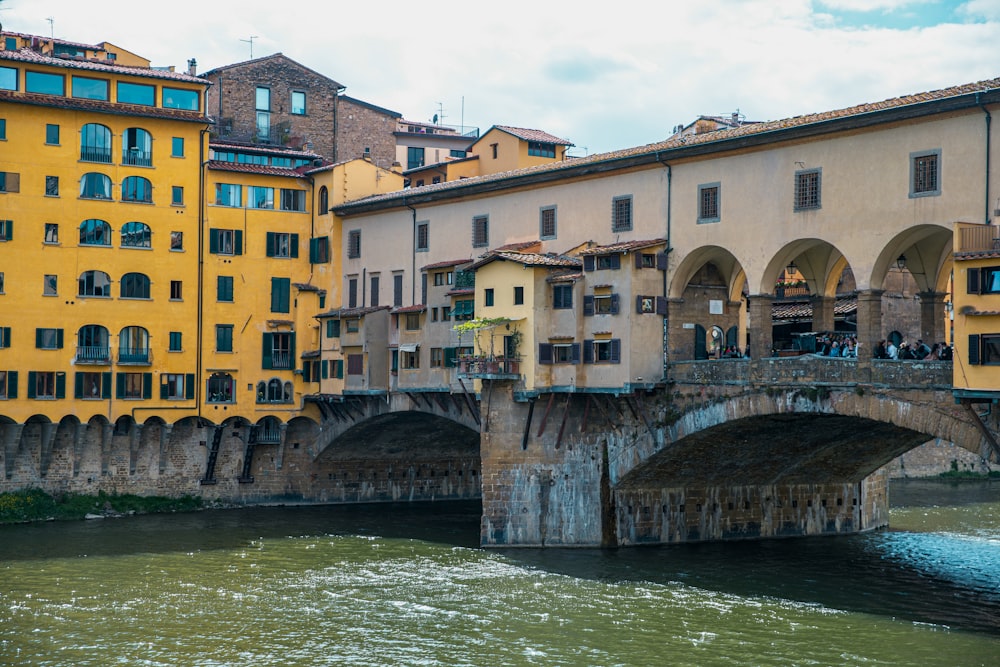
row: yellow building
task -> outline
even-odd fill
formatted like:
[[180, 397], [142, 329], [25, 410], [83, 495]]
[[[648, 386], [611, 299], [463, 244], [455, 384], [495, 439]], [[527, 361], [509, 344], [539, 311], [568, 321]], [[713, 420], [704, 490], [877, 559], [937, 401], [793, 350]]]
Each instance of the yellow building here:
[[0, 394], [3, 417], [22, 423], [32, 417], [56, 421], [70, 414], [85, 422], [95, 415], [113, 421], [126, 416], [141, 420], [158, 413], [180, 418], [196, 413], [199, 192], [200, 163], [204, 157], [209, 120], [204, 113], [205, 81], [188, 75], [144, 66], [122, 67], [102, 48], [6, 32], [0, 35], [0, 244], [0, 294], [3, 339], [0, 351]]
[[1000, 230], [993, 224], [957, 223], [955, 236], [953, 313], [954, 321], [954, 344], [953, 377], [954, 393], [957, 399], [996, 402], [1000, 399], [1000, 374], [995, 366], [1000, 365]]

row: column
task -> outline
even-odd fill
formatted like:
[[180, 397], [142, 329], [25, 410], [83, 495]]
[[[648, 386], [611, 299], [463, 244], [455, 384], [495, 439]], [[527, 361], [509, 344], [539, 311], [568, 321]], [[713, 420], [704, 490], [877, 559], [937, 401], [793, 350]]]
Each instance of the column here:
[[163, 423], [160, 427], [159, 446], [159, 452], [158, 471], [159, 475], [163, 475], [166, 469], [166, 465], [168, 453], [170, 437], [173, 428], [172, 424]]
[[836, 299], [833, 297], [818, 295], [811, 296], [812, 314], [812, 330], [818, 332], [832, 332], [835, 328], [835, 315], [834, 308]]
[[857, 335], [860, 346], [860, 351], [858, 355], [859, 361], [872, 359], [878, 341], [883, 338], [882, 327], [882, 296], [885, 290], [864, 290], [857, 293]]
[[935, 292], [922, 292], [918, 294], [921, 302], [921, 319], [920, 338], [931, 348], [935, 342], [941, 342], [945, 340], [945, 309], [944, 305], [945, 293]]
[[135, 475], [136, 473], [138, 456], [141, 445], [141, 441], [143, 425], [137, 423], [133, 423], [130, 433], [129, 462], [129, 475]]
[[40, 433], [39, 472], [39, 476], [44, 479], [47, 476], [51, 462], [53, 445], [59, 424], [48, 422], [41, 425]]
[[773, 355], [773, 331], [772, 308], [773, 296], [769, 294], [758, 294], [749, 296], [748, 328], [750, 335], [749, 350], [751, 358], [758, 358], [769, 357]]
[[6, 479], [11, 479], [13, 476], [14, 467], [22, 433], [24, 428], [24, 424], [9, 424], [4, 427], [3, 451], [4, 457], [4, 472]]
[[72, 472], [73, 478], [79, 475], [81, 461], [83, 457], [86, 445], [86, 435], [89, 427], [89, 423], [78, 423], [74, 431], [73, 451]]

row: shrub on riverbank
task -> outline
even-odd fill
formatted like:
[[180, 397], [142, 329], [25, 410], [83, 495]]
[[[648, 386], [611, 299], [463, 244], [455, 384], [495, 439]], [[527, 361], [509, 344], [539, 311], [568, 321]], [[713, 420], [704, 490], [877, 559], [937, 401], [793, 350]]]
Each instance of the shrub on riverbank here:
[[20, 491], [0, 494], [0, 524], [5, 524], [56, 519], [61, 520], [83, 519], [88, 515], [114, 516], [128, 514], [160, 513], [196, 510], [202, 508], [202, 499], [188, 495], [180, 498], [110, 494], [101, 491], [98, 495], [64, 494], [53, 496], [39, 489], [29, 489]]

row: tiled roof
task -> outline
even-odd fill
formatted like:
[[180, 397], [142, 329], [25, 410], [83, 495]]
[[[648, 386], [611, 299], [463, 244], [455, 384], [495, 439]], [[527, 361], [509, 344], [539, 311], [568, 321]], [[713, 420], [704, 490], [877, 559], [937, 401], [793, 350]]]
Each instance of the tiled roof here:
[[958, 260], [990, 259], [1000, 257], [1000, 249], [991, 249], [993, 250], [972, 251], [958, 252], [954, 253], [954, 258]]
[[212, 160], [207, 163], [208, 168], [212, 170], [255, 174], [271, 176], [277, 176], [299, 178], [303, 177], [302, 173], [292, 168], [275, 167], [263, 165], [259, 165]]
[[305, 283], [292, 283], [292, 286], [300, 291], [305, 292], [318, 292], [323, 291], [319, 287]]
[[445, 293], [448, 296], [461, 296], [470, 295], [475, 293], [475, 288], [459, 288], [457, 289], [451, 290]]
[[640, 240], [628, 241], [602, 246], [596, 246], [579, 252], [580, 256], [591, 255], [599, 255], [620, 252], [625, 253], [667, 243], [664, 239], [652, 239], [650, 240]]
[[83, 43], [73, 42], [64, 39], [11, 31], [1, 31], [0, 35], [9, 36], [13, 36], [28, 40], [37, 39], [44, 43], [50, 43], [69, 46], [91, 50], [101, 50], [99, 45], [95, 45]]
[[546, 281], [550, 283], [567, 282], [575, 282], [583, 279], [584, 275], [582, 272], [562, 272], [553, 274], [547, 277]]
[[472, 271], [496, 260], [512, 261], [530, 267], [567, 267], [578, 268], [582, 266], [581, 260], [574, 258], [558, 255], [506, 252], [490, 252], [469, 267]]
[[[808, 301], [784, 302], [774, 301], [772, 305], [772, 318], [776, 320], [805, 319], [811, 318], [813, 314], [812, 304]], [[857, 308], [857, 298], [853, 296], [837, 298], [834, 305], [834, 316], [844, 316], [856, 312]]]
[[442, 268], [446, 268], [469, 263], [472, 261], [469, 257], [465, 259], [449, 260], [434, 263], [421, 267], [420, 271], [424, 271]]
[[49, 95], [0, 90], [0, 101], [38, 106], [59, 108], [104, 113], [207, 123], [215, 122], [210, 118], [199, 113], [201, 112], [119, 103], [113, 103], [104, 101], [80, 99]]
[[203, 74], [202, 76], [207, 77], [216, 73], [253, 64], [258, 64], [270, 60], [284, 60], [302, 69], [325, 79], [339, 89], [345, 89], [343, 85], [316, 71], [286, 56], [283, 53], [279, 52], [271, 55], [218, 67]]
[[405, 306], [394, 308], [390, 311], [394, 314], [415, 313], [425, 312], [427, 307], [423, 304], [417, 304], [415, 305]]
[[292, 157], [302, 159], [320, 159], [324, 156], [313, 152], [294, 149], [273, 147], [254, 143], [232, 142], [213, 140], [210, 143], [210, 148], [216, 150], [248, 152], [271, 155], [282, 157]]
[[574, 144], [568, 140], [559, 138], [546, 132], [539, 130], [500, 125], [493, 125], [494, 128], [505, 132], [526, 141], [532, 141], [570, 146], [574, 146]]
[[[44, 55], [26, 47], [16, 51], [0, 50], [0, 60], [6, 60], [22, 62], [33, 64], [101, 72], [106, 72], [110, 74], [123, 74], [140, 77], [171, 80], [189, 83], [195, 83], [206, 86], [211, 84], [202, 78], [183, 73], [160, 69], [109, 64], [115, 62], [104, 60], [99, 61], [68, 57], [60, 57]], [[98, 47], [88, 46], [93, 49]]]
[[359, 317], [376, 312], [390, 309], [390, 306], [378, 306], [354, 308], [346, 308], [330, 310], [315, 316], [317, 318], [338, 318]]
[[492, 252], [501, 252], [508, 251], [519, 252], [535, 246], [541, 246], [541, 240], [533, 240], [531, 241], [517, 242], [509, 243], [493, 249]]
[[394, 118], [398, 119], [402, 117], [401, 113], [382, 107], [373, 104], [350, 96], [342, 95], [340, 99], [343, 101], [347, 101], [383, 114], [391, 116]]
[[[544, 175], [558, 179], [560, 172], [567, 172], [566, 178], [580, 171], [591, 173], [599, 167], [613, 169], [618, 165], [653, 164], [671, 158], [674, 151], [685, 151], [694, 146], [704, 146], [702, 153], [731, 150], [736, 141], [743, 147], [753, 137], [760, 137], [759, 141], [783, 139], [782, 133], [798, 128], [822, 124], [841, 119], [858, 118], [905, 107], [929, 103], [1000, 88], [1000, 78], [988, 80], [894, 98], [878, 102], [861, 104], [837, 110], [815, 113], [773, 121], [745, 124], [735, 128], [718, 130], [697, 135], [683, 136], [645, 145], [568, 160], [551, 162], [526, 168], [451, 181], [419, 189], [419, 193], [436, 194], [440, 199], [463, 196], [472, 188], [488, 186], [492, 192], [498, 188], [498, 184], [507, 181], [510, 187], [518, 186], [523, 179]], [[379, 208], [400, 205], [403, 200], [411, 199], [418, 193], [409, 190], [359, 199], [335, 207], [339, 215], [350, 215], [353, 209]]]

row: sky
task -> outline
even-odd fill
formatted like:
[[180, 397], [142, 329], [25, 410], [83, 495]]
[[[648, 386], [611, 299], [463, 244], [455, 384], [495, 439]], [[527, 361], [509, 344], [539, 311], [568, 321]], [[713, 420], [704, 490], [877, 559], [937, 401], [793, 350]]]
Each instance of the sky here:
[[5, 29], [92, 44], [108, 41], [150, 59], [155, 66], [175, 65], [181, 71], [192, 57], [203, 71], [253, 58], [280, 52], [346, 86], [345, 94], [399, 113], [406, 119], [481, 128], [506, 125], [542, 130], [575, 144], [570, 154], [581, 156], [658, 142], [701, 115], [739, 115], [750, 121], [774, 120], [1000, 77], [1000, 0], [715, 0], [709, 3], [619, 0], [614, 5], [562, 0], [509, 0], [505, 2], [417, 3], [411, 1], [275, 0], [132, 0], [124, 7], [72, 0], [0, 0], [0, 21]]

